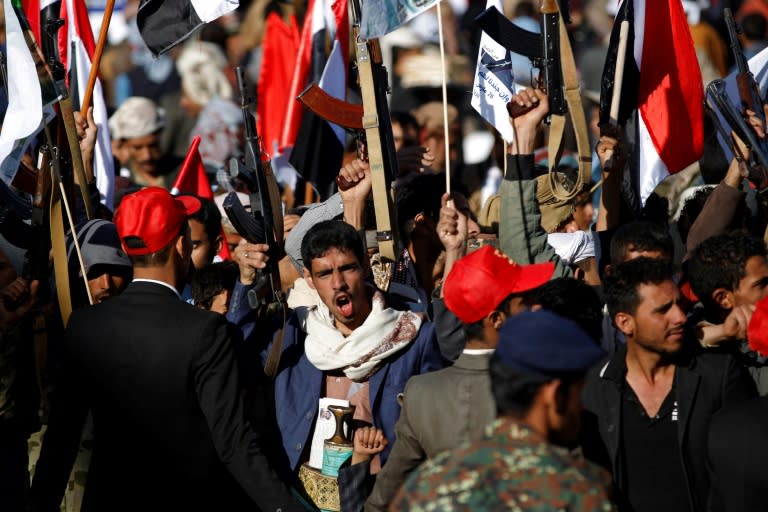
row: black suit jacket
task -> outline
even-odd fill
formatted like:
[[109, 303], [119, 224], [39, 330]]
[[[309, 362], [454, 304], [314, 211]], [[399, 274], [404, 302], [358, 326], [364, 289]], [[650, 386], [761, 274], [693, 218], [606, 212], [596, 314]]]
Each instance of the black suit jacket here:
[[77, 450], [83, 422], [90, 407], [94, 423], [94, 447], [83, 500], [82, 511], [127, 510], [255, 510], [254, 502], [263, 510], [301, 510], [271, 470], [261, 450], [256, 434], [245, 418], [229, 326], [223, 316], [192, 307], [180, 300], [170, 288], [150, 282], [133, 282], [123, 294], [104, 303], [74, 312], [67, 329], [64, 366], [32, 487], [33, 502], [39, 510], [56, 510]]
[[766, 501], [766, 490], [768, 490], [768, 472], [765, 465], [768, 460], [768, 396], [743, 402], [734, 406], [725, 408], [714, 416], [710, 429], [708, 446], [709, 468], [711, 487], [709, 510], [713, 512], [725, 511], [732, 512], [750, 512], [768, 509]]
[[[704, 510], [709, 488], [709, 479], [706, 469], [706, 451], [709, 426], [712, 416], [723, 406], [739, 402], [756, 395], [753, 382], [744, 368], [739, 365], [732, 356], [720, 353], [689, 353], [681, 354], [676, 369], [675, 393], [679, 409], [678, 438], [692, 510]], [[582, 396], [585, 413], [582, 428], [583, 435], [582, 444], [585, 456], [612, 471], [614, 480], [620, 492], [624, 477], [622, 473], [621, 448], [621, 388], [624, 384], [626, 372], [626, 346], [621, 346], [612, 356], [597, 365], [588, 373]]]

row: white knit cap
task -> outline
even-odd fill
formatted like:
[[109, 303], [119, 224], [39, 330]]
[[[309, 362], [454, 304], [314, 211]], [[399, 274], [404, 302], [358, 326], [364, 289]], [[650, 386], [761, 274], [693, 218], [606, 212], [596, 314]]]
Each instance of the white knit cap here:
[[108, 125], [113, 139], [128, 139], [146, 136], [156, 132], [165, 126], [165, 111], [148, 98], [140, 97], [130, 97], [123, 102], [115, 113], [109, 118]]

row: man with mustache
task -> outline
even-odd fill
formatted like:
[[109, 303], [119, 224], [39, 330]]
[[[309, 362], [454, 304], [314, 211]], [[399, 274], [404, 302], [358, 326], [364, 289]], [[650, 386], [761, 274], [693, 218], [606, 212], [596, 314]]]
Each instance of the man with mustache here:
[[[279, 456], [284, 464], [285, 477], [301, 489], [311, 488], [296, 480], [306, 477], [306, 468], [299, 470], [310, 459], [310, 443], [318, 412], [319, 398], [342, 399], [355, 406], [354, 420], [355, 426], [373, 426], [383, 431], [389, 445], [371, 461], [371, 472], [376, 473], [387, 457], [395, 438], [394, 427], [400, 412], [399, 398], [410, 376], [438, 369], [442, 366], [432, 324], [426, 321], [423, 314], [394, 309], [384, 294], [366, 282], [370, 270], [361, 235], [354, 227], [342, 221], [330, 220], [315, 224], [304, 237], [301, 248], [305, 278], [309, 286], [316, 291], [320, 301], [309, 307], [299, 307], [289, 315], [281, 333], [276, 331], [278, 322], [257, 318], [247, 342], [258, 344], [264, 363], [274, 343], [282, 341], [281, 359], [274, 383], [276, 416], [282, 444]], [[264, 244], [247, 244], [239, 248], [247, 250], [240, 255], [241, 275], [232, 297], [228, 319], [239, 325], [253, 323], [253, 317], [244, 300], [244, 293], [252, 284], [247, 271], [265, 267], [268, 258]]]
[[583, 397], [585, 411], [583, 448], [586, 456], [612, 470], [620, 507], [638, 512], [683, 511], [704, 510], [710, 481], [705, 467], [708, 428], [712, 416], [723, 406], [740, 401], [755, 394], [754, 386], [745, 370], [728, 354], [702, 353], [700, 347], [686, 333], [687, 316], [680, 307], [681, 297], [673, 278], [673, 266], [667, 261], [642, 257], [615, 265], [605, 281], [606, 302], [614, 324], [625, 336], [626, 344], [591, 370], [587, 377]]

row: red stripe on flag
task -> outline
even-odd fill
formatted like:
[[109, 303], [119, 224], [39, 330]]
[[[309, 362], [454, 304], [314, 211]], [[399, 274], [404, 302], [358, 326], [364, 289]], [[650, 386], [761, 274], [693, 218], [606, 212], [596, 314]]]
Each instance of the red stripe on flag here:
[[[701, 157], [703, 150], [703, 87], [701, 75], [685, 13], [679, 0], [646, 0], [642, 61], [640, 66], [639, 109], [656, 150], [670, 173], [678, 172]], [[643, 14], [636, 12], [635, 17]]]

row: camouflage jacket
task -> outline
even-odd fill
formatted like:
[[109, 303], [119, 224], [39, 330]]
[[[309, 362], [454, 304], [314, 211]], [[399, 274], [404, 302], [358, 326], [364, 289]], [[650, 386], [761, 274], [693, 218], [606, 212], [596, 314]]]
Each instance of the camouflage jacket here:
[[548, 443], [539, 434], [527, 427], [508, 419], [498, 419], [490, 426], [485, 439], [464, 445], [458, 449], [445, 452], [428, 461], [411, 475], [392, 503], [390, 510], [426, 511], [431, 510], [456, 510], [573, 511], [612, 511], [613, 507], [607, 496], [600, 470], [585, 460], [573, 457], [567, 450]]

